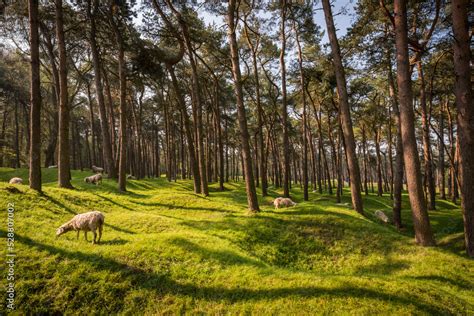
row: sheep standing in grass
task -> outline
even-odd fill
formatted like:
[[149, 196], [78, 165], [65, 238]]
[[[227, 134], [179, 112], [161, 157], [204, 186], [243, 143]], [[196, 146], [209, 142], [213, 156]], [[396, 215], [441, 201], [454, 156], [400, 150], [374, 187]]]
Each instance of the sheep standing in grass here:
[[294, 206], [298, 203], [293, 202], [290, 198], [287, 198], [279, 197], [275, 199], [273, 203], [276, 209], [277, 208]]
[[385, 223], [389, 223], [390, 221], [388, 217], [384, 212], [380, 210], [376, 210], [374, 213], [375, 216], [380, 220]]
[[87, 232], [92, 231], [94, 237], [91, 243], [95, 244], [97, 235], [95, 230], [98, 230], [98, 238], [97, 242], [100, 242], [102, 234], [102, 230], [105, 219], [104, 215], [98, 211], [93, 211], [85, 213], [76, 215], [68, 222], [62, 225], [57, 229], [56, 236], [58, 237], [65, 233], [73, 230], [77, 232], [77, 238], [78, 240], [80, 231], [84, 231], [84, 235], [87, 242]]
[[87, 183], [92, 183], [97, 185], [102, 182], [102, 176], [101, 174], [98, 174], [84, 178], [84, 181]]
[[51, 165], [47, 167], [50, 169], [56, 169], [57, 167], [57, 165]]
[[9, 180], [9, 184], [22, 184], [23, 180], [21, 179], [23, 178], [15, 177]]
[[103, 168], [95, 166], [94, 164], [92, 167], [93, 172], [97, 173], [101, 173], [102, 174], [104, 170]]

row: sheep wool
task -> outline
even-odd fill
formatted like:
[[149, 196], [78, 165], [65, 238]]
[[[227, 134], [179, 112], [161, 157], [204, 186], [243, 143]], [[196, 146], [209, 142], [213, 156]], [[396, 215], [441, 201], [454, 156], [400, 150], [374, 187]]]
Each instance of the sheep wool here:
[[15, 177], [9, 180], [9, 184], [22, 184], [23, 180], [24, 179], [17, 177]]
[[84, 178], [84, 181], [87, 183], [92, 183], [97, 185], [102, 182], [102, 176], [101, 174], [98, 174]]
[[56, 232], [57, 237], [67, 232], [72, 231], [76, 231], [78, 240], [80, 231], [84, 231], [84, 235], [87, 242], [87, 232], [92, 231], [94, 237], [91, 243], [95, 244], [97, 235], [96, 231], [98, 230], [98, 238], [97, 242], [100, 242], [101, 239], [103, 226], [105, 221], [105, 217], [101, 212], [97, 211], [91, 211], [86, 213], [75, 215], [71, 220], [64, 224], [59, 227]]
[[274, 203], [275, 208], [286, 207], [295, 206], [296, 204], [296, 203], [292, 201], [292, 200], [288, 198], [279, 197], [275, 199], [273, 203]]
[[92, 167], [93, 172], [98, 173], [103, 173], [104, 169], [100, 167], [98, 167], [94, 165]]

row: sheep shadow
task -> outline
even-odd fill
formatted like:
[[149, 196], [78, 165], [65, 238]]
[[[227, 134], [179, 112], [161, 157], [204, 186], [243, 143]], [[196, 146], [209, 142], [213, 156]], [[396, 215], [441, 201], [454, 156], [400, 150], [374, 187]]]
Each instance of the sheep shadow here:
[[128, 243], [129, 241], [119, 238], [114, 238], [116, 239], [108, 240], [101, 240], [99, 244], [102, 245], [123, 245]]
[[[144, 269], [120, 262], [113, 259], [104, 257], [98, 254], [75, 251], [63, 249], [35, 241], [26, 236], [16, 235], [17, 241], [27, 246], [64, 259], [80, 261], [89, 264], [91, 272], [102, 271], [113, 274], [120, 279], [128, 280], [133, 287], [141, 288], [155, 293], [159, 295], [167, 294], [172, 295], [185, 296], [195, 299], [201, 299], [211, 302], [223, 302], [230, 304], [245, 301], [250, 301], [289, 298], [296, 299], [330, 297], [345, 299], [371, 299], [391, 304], [395, 303], [403, 306], [412, 305], [422, 312], [429, 314], [445, 314], [450, 312], [442, 305], [435, 306], [430, 302], [424, 301], [423, 297], [414, 296], [410, 294], [385, 292], [381, 289], [372, 289], [348, 283], [337, 287], [300, 286], [258, 289], [242, 287], [222, 287], [199, 285], [192, 283], [177, 282], [171, 278], [168, 272], [161, 273], [146, 271]], [[115, 293], [113, 299], [123, 302], [128, 290], [124, 289]], [[0, 230], [1, 234], [6, 234], [5, 230]], [[22, 303], [20, 299], [18, 303], [20, 307]]]

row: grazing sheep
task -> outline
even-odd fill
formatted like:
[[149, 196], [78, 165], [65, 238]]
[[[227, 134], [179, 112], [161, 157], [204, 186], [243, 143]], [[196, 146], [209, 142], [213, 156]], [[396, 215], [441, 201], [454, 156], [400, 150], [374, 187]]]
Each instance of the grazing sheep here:
[[293, 202], [290, 198], [287, 198], [279, 197], [275, 199], [273, 203], [274, 203], [275, 208], [286, 207], [294, 206], [298, 203]]
[[132, 175], [127, 175], [127, 179], [135, 180], [136, 178]]
[[52, 165], [48, 166], [48, 168], [52, 169], [57, 168], [57, 165]]
[[92, 171], [94, 171], [96, 173], [100, 173], [102, 174], [104, 170], [103, 168], [95, 166], [94, 164], [92, 167]]
[[374, 213], [375, 216], [380, 220], [385, 223], [389, 223], [389, 221], [390, 221], [388, 217], [384, 212], [380, 210], [376, 210]]
[[9, 180], [9, 184], [22, 184], [23, 180], [24, 179], [17, 177], [15, 177]]
[[101, 239], [103, 226], [105, 219], [104, 215], [98, 211], [91, 211], [86, 213], [75, 215], [71, 220], [64, 224], [59, 227], [56, 232], [57, 237], [65, 233], [73, 230], [77, 232], [77, 238], [78, 240], [80, 231], [84, 231], [84, 235], [87, 242], [87, 232], [92, 231], [94, 237], [91, 243], [95, 244], [97, 235], [96, 230], [98, 229], [99, 236], [97, 242], [99, 243]]
[[87, 183], [92, 183], [98, 185], [100, 183], [102, 183], [102, 176], [101, 174], [98, 174], [84, 178], [84, 181]]

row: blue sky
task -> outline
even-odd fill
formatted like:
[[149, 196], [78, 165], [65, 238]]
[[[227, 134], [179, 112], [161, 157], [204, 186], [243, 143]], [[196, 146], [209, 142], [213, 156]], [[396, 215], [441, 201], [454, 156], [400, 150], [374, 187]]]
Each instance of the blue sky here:
[[[351, 27], [352, 18], [351, 14], [353, 13], [356, 0], [332, 0], [334, 20], [336, 25], [337, 34], [339, 38], [346, 34], [348, 27]], [[219, 26], [225, 25], [224, 17], [210, 14], [203, 9], [198, 12], [201, 17], [205, 20], [206, 24], [215, 23]], [[322, 30], [326, 30], [326, 25], [321, 3], [319, 2], [315, 7], [314, 19], [316, 24], [320, 26]], [[328, 42], [328, 38], [326, 34], [325, 34], [322, 40], [324, 44]]]

